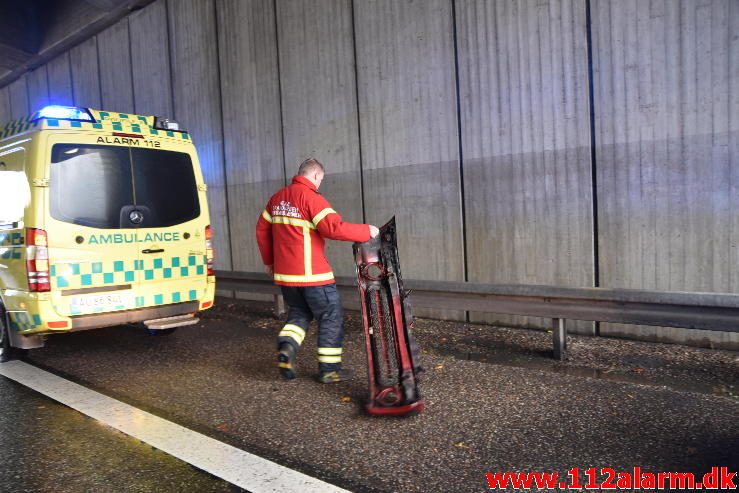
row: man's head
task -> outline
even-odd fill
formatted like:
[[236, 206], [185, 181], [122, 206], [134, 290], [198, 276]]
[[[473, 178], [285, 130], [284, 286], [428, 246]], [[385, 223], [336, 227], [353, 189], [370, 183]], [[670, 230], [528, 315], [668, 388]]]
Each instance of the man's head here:
[[303, 176], [313, 183], [318, 190], [325, 174], [323, 165], [317, 160], [313, 158], [308, 158], [299, 165], [298, 175]]

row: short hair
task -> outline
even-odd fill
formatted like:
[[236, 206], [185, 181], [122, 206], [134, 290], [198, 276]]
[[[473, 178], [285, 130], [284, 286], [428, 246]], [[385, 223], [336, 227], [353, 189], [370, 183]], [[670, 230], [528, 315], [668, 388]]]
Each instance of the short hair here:
[[325, 173], [324, 165], [314, 158], [308, 158], [301, 163], [299, 167], [298, 174], [302, 176], [306, 176], [314, 171], [319, 170]]

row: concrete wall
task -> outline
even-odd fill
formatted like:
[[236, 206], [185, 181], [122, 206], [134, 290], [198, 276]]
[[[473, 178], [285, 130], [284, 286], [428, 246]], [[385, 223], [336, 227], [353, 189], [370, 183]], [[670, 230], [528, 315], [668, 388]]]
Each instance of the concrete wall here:
[[[601, 279], [604, 286], [682, 291], [739, 292], [739, 101], [739, 1], [702, 0], [656, 1], [624, 0], [617, 2], [594, 0], [592, 6], [599, 221], [598, 237]], [[704, 331], [665, 330], [643, 327], [639, 333], [650, 338], [677, 337], [701, 340], [707, 337]], [[602, 333], [629, 334], [634, 327], [603, 325]], [[738, 341], [734, 334], [711, 339], [718, 342]]]
[[12, 119], [11, 107], [10, 104], [9, 89], [6, 87], [2, 87], [0, 90], [0, 121], [7, 121]]
[[[397, 215], [404, 275], [408, 278], [657, 289], [739, 292], [739, 1], [727, 0], [158, 0], [0, 90], [0, 120], [21, 116], [49, 102], [173, 116], [193, 133], [208, 184], [218, 268], [253, 271], [262, 267], [253, 238], [254, 223], [270, 194], [289, 180], [301, 160], [314, 155], [329, 167], [322, 191], [347, 220], [379, 224]], [[603, 324], [601, 333], [655, 339], [667, 333], [671, 340], [739, 347], [737, 335]], [[350, 244], [331, 244], [327, 253], [338, 275], [353, 275]], [[470, 314], [472, 320], [538, 326], [538, 319]], [[582, 322], [576, 330], [591, 333], [594, 325]], [[454, 319], [464, 314], [424, 312]]]
[[128, 17], [133, 91], [135, 112], [140, 114], [169, 115], [174, 115], [172, 95], [169, 33], [168, 28], [166, 2], [158, 1], [148, 7], [132, 14]]
[[[493, 2], [478, 0], [458, 3], [456, 11], [459, 61], [461, 133], [464, 162], [465, 203], [469, 281], [477, 282], [549, 284], [565, 286], [593, 286], [595, 281], [593, 242], [593, 198], [588, 96], [587, 36], [585, 0], [555, 0], [548, 2]], [[539, 324], [537, 319], [483, 315], [472, 319], [506, 323]], [[578, 328], [585, 330], [593, 325], [581, 323]]]
[[30, 108], [40, 108], [50, 104], [49, 98], [47, 66], [43, 66], [27, 74], [27, 85]]
[[[101, 86], [97, 37], [94, 37], [84, 42], [70, 50], [70, 66], [74, 104], [78, 106], [87, 106], [97, 108], [102, 108]], [[117, 110], [115, 107], [110, 109]]]
[[10, 114], [13, 119], [21, 118], [28, 113], [28, 100], [27, 75], [25, 75], [8, 85], [8, 91]]
[[[273, 2], [244, 2], [240, 0], [230, 0], [217, 2], [221, 91], [225, 102], [223, 109], [226, 179], [228, 187], [230, 230], [234, 270], [262, 272], [262, 263], [254, 238], [255, 222], [273, 192], [285, 185], [285, 175], [283, 153], [282, 120], [280, 110], [280, 84], [276, 38], [276, 22]], [[259, 299], [257, 295], [247, 294], [244, 298]]]
[[174, 119], [181, 121], [197, 140], [197, 147], [203, 173], [209, 189], [208, 200], [214, 237], [217, 242], [216, 265], [218, 269], [230, 269], [232, 265], [227, 197], [228, 193], [225, 178], [223, 125], [219, 65], [219, 55], [215, 4], [213, 0], [171, 0], [167, 3]]
[[[363, 222], [362, 187], [360, 164], [359, 123], [356, 92], [354, 31], [351, 2], [343, 0], [328, 0], [317, 2], [310, 0], [289, 0], [277, 2], [277, 25], [278, 29], [281, 99], [286, 175], [289, 179], [297, 170], [297, 165], [308, 157], [314, 156], [329, 166], [321, 191], [347, 222]], [[330, 241], [327, 252], [335, 272], [350, 275], [354, 266], [349, 244]]]
[[[373, 1], [355, 2], [356, 45], [365, 211], [368, 222], [381, 225], [395, 214], [399, 229], [398, 239], [404, 277], [420, 279], [464, 280], [464, 251], [462, 237], [461, 191], [452, 10], [450, 1], [430, 0], [422, 2]], [[443, 315], [459, 317], [459, 313]]]
[[97, 35], [101, 98], [101, 107], [106, 108], [117, 108], [119, 112], [134, 113], [134, 89], [132, 79], [132, 66], [131, 45], [129, 37], [129, 19], [124, 19]]
[[[72, 83], [70, 58], [69, 53], [65, 53], [46, 64], [48, 83], [47, 87], [49, 100], [51, 104], [68, 105], [74, 104], [73, 88]], [[32, 107], [28, 110], [33, 111], [37, 109]]]

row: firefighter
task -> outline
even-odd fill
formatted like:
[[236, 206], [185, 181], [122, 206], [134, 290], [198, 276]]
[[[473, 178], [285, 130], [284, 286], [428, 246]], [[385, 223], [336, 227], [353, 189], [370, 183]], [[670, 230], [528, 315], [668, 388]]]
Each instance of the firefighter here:
[[258, 220], [256, 228], [257, 241], [266, 272], [273, 276], [274, 283], [280, 286], [283, 297], [288, 307], [288, 319], [278, 336], [278, 365], [281, 375], [288, 380], [296, 377], [296, 355], [308, 330], [311, 320], [315, 319], [319, 325], [318, 342], [319, 381], [323, 383], [339, 382], [351, 378], [351, 371], [341, 367], [344, 334], [343, 313], [333, 273], [324, 253], [324, 238], [364, 243], [379, 233], [376, 225], [344, 223], [341, 217], [318, 191], [324, 176], [324, 167], [318, 160], [311, 158], [301, 163], [297, 176], [293, 177], [291, 184], [283, 188], [272, 196]]

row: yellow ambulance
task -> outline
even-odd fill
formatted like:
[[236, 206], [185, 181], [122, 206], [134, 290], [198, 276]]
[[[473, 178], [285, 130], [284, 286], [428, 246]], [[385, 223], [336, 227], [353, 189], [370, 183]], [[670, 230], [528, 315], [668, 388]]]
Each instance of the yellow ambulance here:
[[142, 322], [152, 333], [169, 333], [177, 327], [197, 323], [196, 312], [212, 307], [214, 296], [213, 249], [205, 186], [192, 138], [175, 122], [168, 119], [74, 107], [48, 106], [34, 114], [0, 127], [0, 361], [16, 357], [21, 349], [41, 348], [47, 335], [132, 323]]

